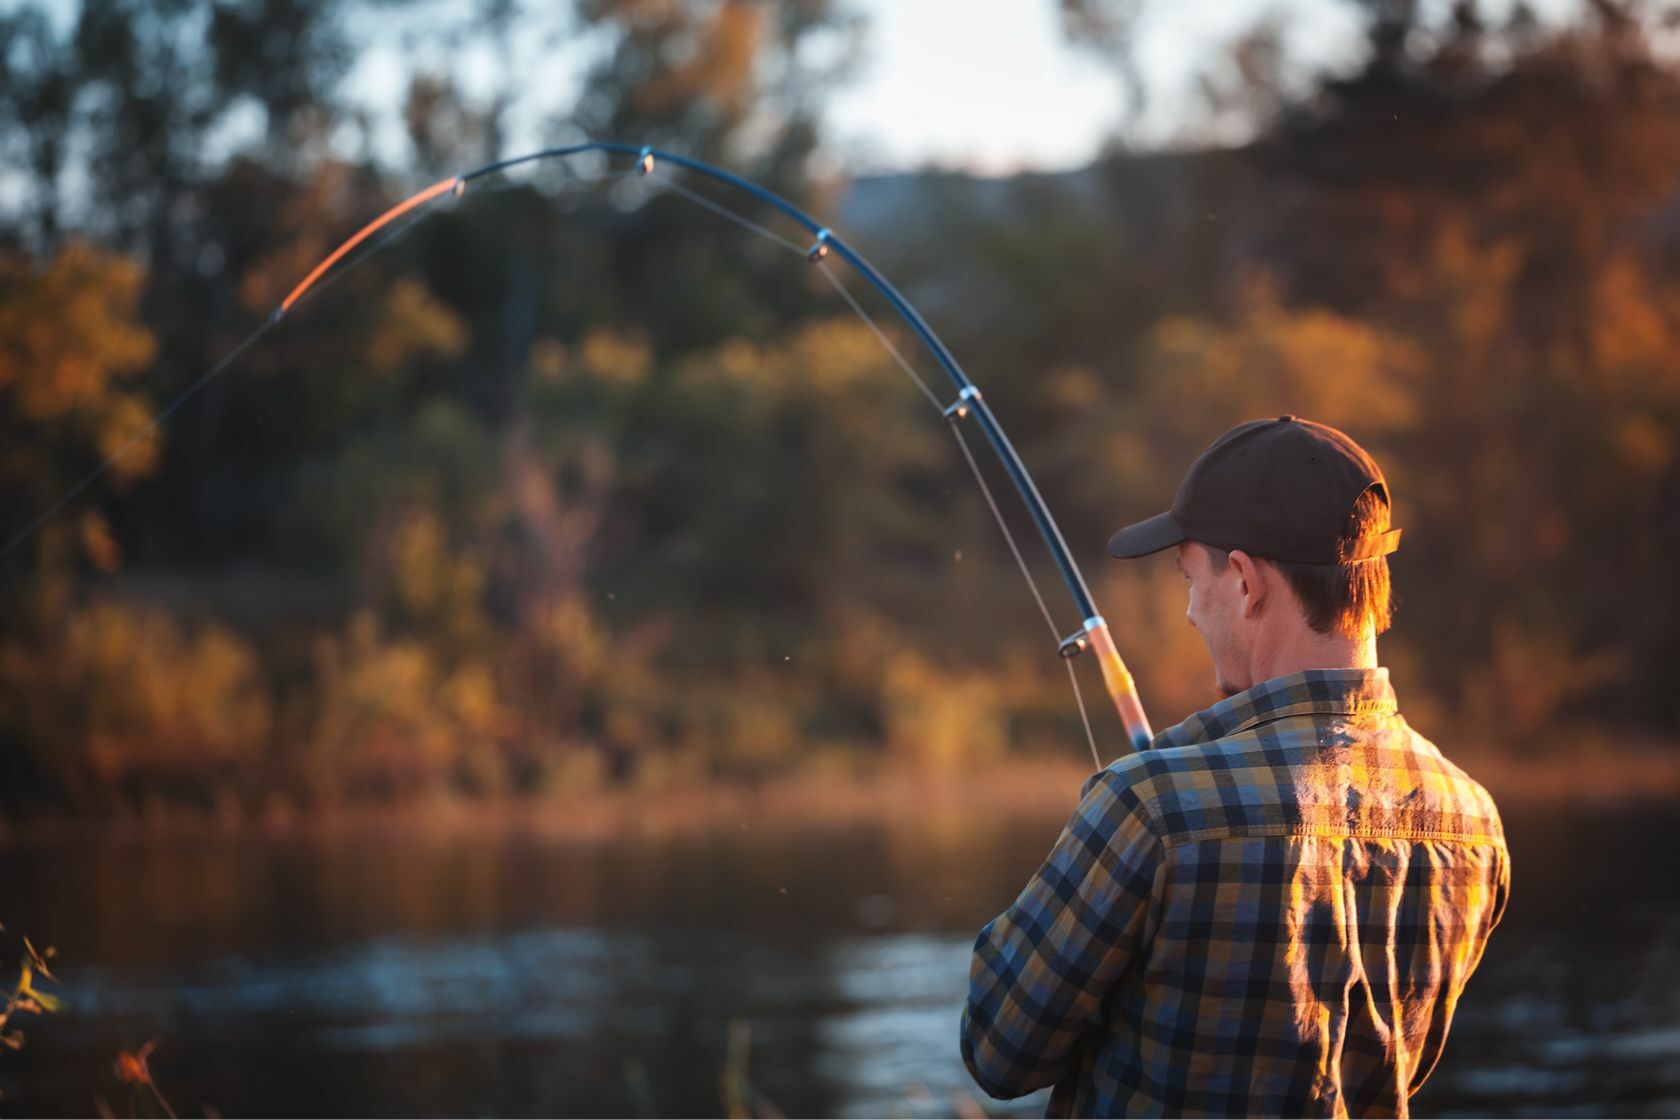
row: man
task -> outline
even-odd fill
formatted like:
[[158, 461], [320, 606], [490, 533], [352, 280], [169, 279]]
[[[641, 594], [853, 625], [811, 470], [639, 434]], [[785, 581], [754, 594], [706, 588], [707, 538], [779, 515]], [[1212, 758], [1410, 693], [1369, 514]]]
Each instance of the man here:
[[1120, 530], [1108, 543], [1113, 556], [1129, 559], [1172, 548], [1189, 587], [1188, 620], [1206, 640], [1223, 700], [1157, 736], [1151, 747], [1094, 775], [1054, 849], [1014, 904], [982, 931], [974, 951], [961, 1042], [965, 1063], [987, 1093], [1007, 1099], [1053, 1083], [1049, 1114], [1408, 1115], [1408, 1101], [1439, 1059], [1457, 1001], [1507, 903], [1510, 859], [1490, 796], [1402, 720], [1374, 640], [1390, 623], [1388, 555], [1397, 547], [1386, 482], [1374, 461], [1345, 433], [1287, 415], [1242, 425], [1223, 435], [1189, 469], [1169, 512]]

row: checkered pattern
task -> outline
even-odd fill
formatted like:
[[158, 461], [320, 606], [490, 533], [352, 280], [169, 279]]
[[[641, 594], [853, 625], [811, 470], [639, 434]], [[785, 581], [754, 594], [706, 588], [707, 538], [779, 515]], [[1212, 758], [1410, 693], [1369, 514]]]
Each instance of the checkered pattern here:
[[1407, 1115], [1408, 1102], [1440, 1056], [1457, 1001], [1505, 907], [1510, 864], [1497, 811], [1487, 793], [1403, 722], [1384, 670], [1310, 670], [1273, 680], [1219, 704], [1158, 735], [1151, 750], [1124, 758], [1093, 776], [1052, 852], [1013, 905], [982, 930], [974, 950], [961, 1051], [976, 1081], [992, 1096], [1008, 1098], [1054, 1083], [1049, 1115]]

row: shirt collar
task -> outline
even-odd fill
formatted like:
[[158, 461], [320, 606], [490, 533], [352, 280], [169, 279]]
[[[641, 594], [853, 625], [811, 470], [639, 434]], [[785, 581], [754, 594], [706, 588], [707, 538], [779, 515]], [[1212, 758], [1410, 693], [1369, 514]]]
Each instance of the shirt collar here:
[[1274, 720], [1302, 714], [1345, 714], [1397, 713], [1397, 702], [1385, 667], [1365, 669], [1311, 669], [1277, 677], [1230, 697], [1160, 733], [1150, 746], [1160, 748], [1193, 745], [1233, 735]]

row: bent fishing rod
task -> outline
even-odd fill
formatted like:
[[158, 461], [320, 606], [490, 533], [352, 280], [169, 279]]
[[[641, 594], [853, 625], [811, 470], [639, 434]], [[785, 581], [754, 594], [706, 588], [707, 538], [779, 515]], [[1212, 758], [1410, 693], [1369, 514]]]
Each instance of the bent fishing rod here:
[[[0, 559], [12, 551], [228, 366], [305, 299], [364, 260], [407, 225], [440, 199], [461, 197], [473, 183], [527, 164], [594, 153], [634, 158], [633, 172], [807, 258], [831, 283], [948, 423], [1066, 662], [1095, 763], [1102, 768], [1072, 661], [1087, 650], [1097, 658], [1105, 688], [1135, 750], [1147, 749], [1153, 736], [1131, 676], [1051, 513], [1021, 459], [985, 399], [944, 344], [913, 306], [871, 263], [831, 229], [767, 188], [703, 161], [651, 147], [592, 140], [503, 159], [439, 181], [401, 200], [358, 230], [318, 263], [277, 305], [265, 321], [0, 551]], [[961, 430], [969, 421], [979, 426], [1024, 502], [1079, 612], [1080, 627], [1064, 637], [1058, 629]], [[831, 253], [844, 261], [880, 295], [935, 358], [956, 392], [952, 399], [941, 400], [825, 263]], [[803, 246], [673, 181], [654, 179], [655, 168], [666, 163], [732, 188], [781, 213], [813, 238]], [[333, 269], [365, 243], [369, 250], [342, 269]]]

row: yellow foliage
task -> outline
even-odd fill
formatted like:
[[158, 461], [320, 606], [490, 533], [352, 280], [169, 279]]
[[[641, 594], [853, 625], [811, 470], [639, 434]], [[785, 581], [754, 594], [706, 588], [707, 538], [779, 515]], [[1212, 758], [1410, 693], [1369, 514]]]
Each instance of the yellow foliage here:
[[729, 767], [759, 772], [774, 768], [778, 763], [796, 759], [803, 740], [786, 699], [770, 688], [752, 690], [746, 694], [730, 691], [721, 696], [714, 712], [714, 756], [722, 759]]
[[108, 409], [100, 421], [95, 445], [101, 457], [106, 458], [122, 453], [111, 468], [111, 473], [119, 479], [139, 477], [151, 472], [157, 464], [159, 452], [156, 428], [152, 426], [150, 405], [142, 398], [128, 394], [116, 394], [111, 398]]
[[560, 341], [551, 337], [543, 336], [534, 341], [531, 348], [530, 361], [531, 368], [536, 377], [543, 380], [557, 380], [563, 376], [566, 366], [566, 349]]
[[[11, 419], [14, 426], [59, 426], [102, 459], [118, 452], [148, 424], [152, 406], [146, 396], [121, 388], [121, 383], [146, 367], [153, 359], [156, 343], [137, 316], [144, 271], [131, 259], [73, 239], [44, 265], [14, 252], [0, 251], [0, 420]], [[118, 483], [146, 474], [155, 467], [158, 451], [154, 434], [127, 448], [110, 472]]]
[[530, 621], [531, 631], [539, 646], [554, 660], [557, 674], [568, 681], [588, 683], [596, 681], [609, 671], [612, 657], [611, 638], [584, 600], [575, 596], [567, 596], [547, 605], [538, 616]]
[[1320, 309], [1293, 310], [1282, 306], [1271, 283], [1257, 279], [1248, 286], [1241, 316], [1229, 327], [1203, 320], [1178, 317], [1166, 319], [1153, 333], [1145, 358], [1152, 394], [1156, 397], [1142, 413], [1157, 422], [1163, 415], [1190, 413], [1198, 430], [1213, 434], [1242, 421], [1289, 412], [1364, 434], [1406, 427], [1416, 417], [1418, 404], [1409, 390], [1422, 359], [1411, 344], [1370, 324]]
[[78, 534], [84, 554], [96, 570], [108, 573], [120, 567], [121, 555], [120, 548], [111, 532], [109, 524], [103, 516], [96, 511], [84, 511], [77, 520]]
[[4, 695], [4, 718], [52, 753], [46, 764], [64, 773], [72, 787], [109, 791], [126, 778], [161, 771], [195, 775], [215, 772], [217, 768], [260, 758], [267, 750], [272, 708], [256, 655], [241, 638], [218, 624], [207, 624], [191, 636], [162, 609], [100, 600], [73, 612], [58, 629], [53, 647], [40, 651], [13, 640], [0, 647], [0, 695]]
[[1593, 312], [1588, 318], [1591, 330], [1592, 363], [1602, 378], [1611, 384], [1655, 366], [1663, 367], [1671, 378], [1677, 341], [1662, 308], [1655, 301], [1644, 269], [1633, 256], [1625, 253], [1606, 263], [1593, 278]]
[[404, 507], [381, 519], [369, 535], [368, 551], [363, 561], [364, 575], [380, 599], [395, 606], [406, 619], [434, 628], [440, 635], [459, 641], [467, 640], [485, 629], [482, 602], [488, 576], [482, 562], [470, 555], [459, 555], [449, 546], [448, 527], [437, 510], [427, 507]]
[[986, 673], [964, 673], [944, 669], [912, 650], [895, 654], [886, 667], [882, 699], [882, 708], [889, 749], [898, 756], [936, 773], [952, 773], [963, 768], [983, 766], [1004, 756], [1008, 742], [1003, 711], [999, 709], [996, 682]]
[[737, 337], [686, 363], [680, 374], [685, 383], [738, 390], [752, 407], [767, 410], [816, 407], [824, 410], [817, 438], [858, 451], [880, 445], [885, 459], [907, 466], [943, 463], [948, 446], [917, 411], [918, 398], [872, 331], [854, 317], [809, 321], [763, 344]]
[[888, 617], [846, 603], [836, 611], [836, 616], [828, 627], [823, 645], [827, 662], [825, 675], [831, 686], [873, 703], [879, 691], [883, 674], [892, 654], [905, 644], [904, 634]]
[[1098, 408], [1102, 404], [1105, 389], [1099, 377], [1091, 370], [1083, 366], [1058, 367], [1047, 376], [1046, 395], [1057, 407], [1070, 413]]
[[485, 574], [480, 567], [468, 560], [454, 556], [448, 549], [444, 526], [435, 512], [428, 509], [413, 512], [398, 525], [392, 547], [393, 576], [401, 604], [418, 614], [429, 613], [448, 603], [467, 605], [476, 604], [484, 588]]
[[421, 282], [409, 276], [392, 282], [383, 301], [383, 308], [362, 348], [363, 365], [373, 374], [390, 375], [414, 358], [422, 356], [456, 357], [464, 350], [468, 337], [467, 327], [455, 312], [433, 296]]
[[12, 390], [19, 414], [28, 421], [40, 423], [56, 421], [75, 411], [95, 411], [117, 381], [147, 366], [156, 350], [152, 335], [137, 320], [143, 270], [133, 260], [72, 239], [43, 270], [24, 255], [0, 252], [0, 389]]
[[372, 614], [360, 611], [351, 621], [343, 638], [323, 638], [316, 647], [317, 711], [312, 735], [310, 772], [304, 776], [316, 789], [337, 794], [398, 794], [441, 788], [461, 769], [483, 774], [482, 755], [493, 748], [505, 716], [492, 674], [482, 664], [466, 663], [449, 673], [441, 668], [425, 645], [408, 639], [385, 640]]
[[483, 664], [472, 663], [462, 667], [448, 677], [440, 694], [444, 708], [455, 715], [464, 726], [488, 733], [496, 728], [501, 715], [501, 708], [493, 676]]
[[1421, 265], [1394, 278], [1395, 296], [1439, 311], [1439, 320], [1428, 324], [1431, 333], [1450, 345], [1460, 368], [1452, 371], [1457, 381], [1481, 380], [1501, 373], [1506, 355], [1501, 350], [1511, 318], [1510, 292], [1525, 258], [1521, 246], [1513, 241], [1477, 243], [1463, 219], [1444, 222]]
[[[693, 39], [689, 55], [649, 81], [634, 88], [631, 95], [639, 110], [654, 114], [668, 112], [700, 99], [712, 102], [720, 112], [736, 120], [753, 100], [757, 57], [766, 32], [767, 6], [754, 0], [724, 0], [711, 15], [709, 20]], [[630, 4], [632, 9], [659, 9], [662, 4]]]
[[800, 395], [822, 395], [861, 388], [872, 392], [883, 384], [896, 392], [903, 388], [892, 381], [902, 377], [872, 332], [854, 317], [807, 322], [768, 342], [758, 343], [742, 338], [729, 339], [685, 368], [683, 376], [702, 382], [712, 381], [749, 389], [769, 400]]
[[1486, 661], [1473, 667], [1465, 677], [1461, 713], [1468, 725], [1501, 742], [1520, 744], [1546, 741], [1544, 734], [1570, 702], [1593, 691], [1628, 667], [1626, 655], [1611, 648], [1584, 655], [1565, 636], [1522, 626], [1508, 619], [1495, 620], [1492, 648]]
[[884, 382], [895, 393], [903, 389], [896, 379], [900, 376], [872, 331], [855, 318], [816, 320], [792, 332], [791, 336], [769, 348], [773, 365], [800, 371], [800, 378], [817, 390], [830, 391], [862, 385], [873, 387]]
[[581, 364], [586, 375], [607, 384], [627, 387], [643, 382], [652, 368], [652, 350], [646, 338], [638, 332], [619, 332], [607, 327], [591, 329], [584, 337], [579, 347]]
[[330, 160], [319, 163], [298, 191], [287, 195], [278, 215], [280, 226], [285, 232], [271, 251], [245, 269], [240, 281], [240, 303], [254, 313], [268, 313], [348, 233], [333, 217], [351, 209], [367, 210], [379, 208], [375, 199], [365, 208], [353, 208], [349, 198], [354, 176], [352, 167], [341, 161]]
[[742, 337], [725, 340], [709, 357], [709, 370], [721, 379], [756, 386], [765, 384], [767, 380], [764, 375], [766, 363], [760, 347]]
[[35, 969], [31, 969], [26, 959], [17, 980], [17, 994], [28, 999], [33, 999], [42, 1011], [63, 1011], [64, 1001], [50, 992], [40, 991], [39, 987], [35, 987]]
[[1643, 477], [1653, 479], [1659, 477], [1673, 461], [1675, 431], [1648, 415], [1637, 414], [1625, 418], [1619, 426], [1616, 435], [1616, 445], [1623, 463], [1632, 471]]

